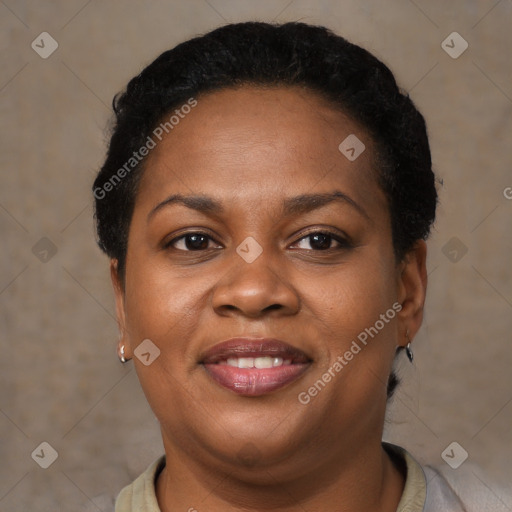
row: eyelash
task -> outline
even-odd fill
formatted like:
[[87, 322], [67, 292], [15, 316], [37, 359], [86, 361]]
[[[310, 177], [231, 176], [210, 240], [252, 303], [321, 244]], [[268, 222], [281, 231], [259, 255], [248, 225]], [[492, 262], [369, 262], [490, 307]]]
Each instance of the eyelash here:
[[[336, 232], [328, 229], [322, 229], [309, 232], [303, 235], [291, 245], [295, 245], [303, 240], [318, 234], [329, 236], [334, 241], [338, 243], [339, 247], [330, 247], [327, 249], [304, 249], [315, 252], [326, 252], [330, 251], [350, 248], [352, 245], [348, 238], [342, 236]], [[220, 245], [209, 233], [198, 231], [193, 231], [181, 235], [172, 239], [164, 245], [165, 250], [172, 248], [179, 251], [188, 252], [202, 252], [209, 249], [208, 248], [195, 250], [185, 249], [178, 249], [172, 246], [179, 241], [191, 236], [197, 235], [200, 236], [205, 237], [217, 244]]]

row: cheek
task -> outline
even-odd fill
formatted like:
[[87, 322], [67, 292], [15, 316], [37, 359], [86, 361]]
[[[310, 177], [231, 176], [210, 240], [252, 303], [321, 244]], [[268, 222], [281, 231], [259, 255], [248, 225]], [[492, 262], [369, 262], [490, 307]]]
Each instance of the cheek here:
[[332, 400], [344, 404], [342, 408], [335, 408], [331, 410], [333, 424], [341, 424], [349, 417], [360, 417], [365, 414], [370, 422], [372, 407], [378, 413], [385, 402], [387, 382], [395, 352], [396, 310], [392, 307], [396, 300], [396, 284], [394, 280], [394, 268], [387, 258], [381, 258], [376, 254], [358, 260], [357, 264], [347, 265], [317, 281], [315, 288], [305, 279], [303, 285], [304, 305], [316, 326], [316, 330], [322, 338], [325, 350], [317, 360], [318, 370], [310, 385], [325, 377], [329, 380], [329, 393], [319, 393], [313, 402], [320, 416], [326, 404]]
[[396, 286], [393, 269], [388, 260], [371, 254], [359, 258], [355, 257], [350, 262], [320, 276], [313, 280], [301, 276], [299, 285], [304, 305], [313, 317], [317, 319], [334, 334], [344, 339], [350, 339], [366, 328], [374, 324], [393, 304], [396, 297]]
[[201, 319], [201, 313], [207, 301], [207, 291], [203, 280], [185, 275], [178, 277], [163, 266], [149, 263], [149, 259], [141, 258], [141, 262], [133, 261], [131, 267], [127, 269], [127, 299], [126, 303], [127, 323], [131, 333], [138, 339], [150, 338], [162, 349], [162, 354], [183, 351], [187, 344], [187, 336], [195, 330]]
[[187, 377], [192, 371], [197, 370], [194, 348], [190, 342], [201, 325], [206, 295], [197, 280], [181, 278], [170, 276], [168, 272], [146, 261], [143, 265], [132, 266], [127, 276], [131, 281], [127, 280], [126, 316], [131, 348], [135, 350], [142, 340], [149, 339], [155, 344], [159, 351], [158, 357], [147, 366], [137, 359], [135, 351], [134, 361], [139, 380], [146, 397], [157, 417], [165, 418], [168, 413], [168, 398], [172, 395], [176, 408], [180, 404], [184, 409], [192, 386]]

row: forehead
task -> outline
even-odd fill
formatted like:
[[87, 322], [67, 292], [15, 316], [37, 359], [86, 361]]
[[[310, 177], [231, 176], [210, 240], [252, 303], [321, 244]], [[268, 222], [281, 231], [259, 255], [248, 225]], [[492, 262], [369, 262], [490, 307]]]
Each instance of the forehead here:
[[[226, 89], [197, 97], [197, 105], [179, 120], [148, 155], [136, 202], [144, 201], [150, 197], [155, 200], [170, 193], [201, 193], [216, 196], [259, 201], [264, 194], [268, 206], [278, 196], [327, 191], [340, 187], [356, 196], [377, 195], [375, 200], [382, 201], [384, 197], [376, 184], [374, 165], [374, 144], [363, 128], [341, 111], [315, 93], [301, 88], [261, 88], [245, 86], [237, 89]], [[352, 162], [338, 147], [346, 140], [350, 142], [360, 140], [366, 149]]]

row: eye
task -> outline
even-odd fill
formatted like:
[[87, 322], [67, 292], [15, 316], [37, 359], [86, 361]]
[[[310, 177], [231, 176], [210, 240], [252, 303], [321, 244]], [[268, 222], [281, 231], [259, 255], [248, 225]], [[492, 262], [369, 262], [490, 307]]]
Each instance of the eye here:
[[303, 237], [294, 244], [296, 248], [309, 250], [324, 251], [331, 249], [347, 248], [350, 245], [348, 241], [339, 235], [326, 231], [317, 231], [309, 234]]
[[220, 247], [220, 245], [216, 242], [207, 234], [198, 232], [188, 233], [175, 238], [170, 241], [166, 244], [166, 247], [171, 247], [178, 250], [187, 251], [201, 251]]

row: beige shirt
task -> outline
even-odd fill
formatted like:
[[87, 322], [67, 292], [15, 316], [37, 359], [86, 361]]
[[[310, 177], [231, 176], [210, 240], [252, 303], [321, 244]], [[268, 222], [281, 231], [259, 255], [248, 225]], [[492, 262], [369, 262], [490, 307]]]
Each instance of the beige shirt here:
[[[385, 449], [392, 455], [402, 458], [407, 468], [407, 475], [404, 490], [396, 512], [461, 512], [466, 510], [452, 489], [440, 473], [431, 468], [422, 468], [407, 451], [399, 447], [384, 443]], [[160, 512], [155, 493], [155, 484], [157, 476], [165, 466], [165, 457], [160, 457], [151, 466], [132, 483], [123, 489], [116, 500], [115, 512]]]

